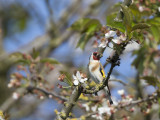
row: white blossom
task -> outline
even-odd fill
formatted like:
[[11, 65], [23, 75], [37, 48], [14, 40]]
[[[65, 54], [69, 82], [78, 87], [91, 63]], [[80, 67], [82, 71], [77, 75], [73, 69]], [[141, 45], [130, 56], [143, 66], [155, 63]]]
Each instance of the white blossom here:
[[17, 100], [19, 98], [19, 94], [15, 92], [12, 94], [13, 99]]
[[127, 95], [126, 97], [128, 101], [129, 102], [133, 101], [133, 98]]
[[80, 81], [82, 83], [83, 83], [88, 79], [86, 78], [81, 78]]
[[103, 48], [107, 47], [106, 46], [106, 44], [107, 43], [104, 42], [100, 43], [98, 47]]
[[51, 94], [47, 97], [52, 98], [53, 98], [53, 96]]
[[94, 112], [96, 112], [97, 108], [97, 105], [96, 105], [92, 107], [91, 106], [91, 110]]
[[88, 105], [89, 104], [82, 104], [82, 108], [83, 106], [86, 110], [87, 111], [91, 110], [90, 109]]
[[74, 82], [73, 80], [74, 85], [78, 85], [79, 83], [83, 83], [88, 79], [86, 78], [82, 78], [80, 72], [78, 70], [75, 77], [75, 75], [73, 75]]
[[122, 89], [120, 90], [118, 90], [118, 94], [120, 95], [124, 95], [124, 90]]
[[123, 35], [120, 35], [119, 39], [122, 41], [125, 41], [126, 39], [127, 38]]
[[98, 109], [98, 113], [101, 115], [104, 113], [108, 113], [106, 114], [111, 115], [111, 108], [107, 106], [103, 107], [99, 107]]
[[158, 11], [160, 12], [160, 7], [158, 7]]
[[121, 43], [121, 39], [120, 41], [119, 37], [115, 37], [117, 38], [112, 39], [113, 42], [117, 44], [120, 44]]
[[144, 10], [143, 6], [139, 6], [139, 11], [141, 12], [145, 11]]
[[40, 99], [43, 100], [44, 98], [43, 94], [42, 96], [41, 94]]
[[107, 38], [107, 39], [111, 37], [114, 37], [116, 35], [116, 31], [111, 31], [113, 30], [109, 31], [109, 32], [105, 34], [105, 38]]
[[14, 86], [12, 85], [14, 84], [10, 83], [8, 84], [8, 88], [10, 88]]
[[96, 118], [98, 120], [103, 120], [103, 119], [102, 115], [100, 115], [94, 114], [96, 115], [92, 115], [91, 117]]

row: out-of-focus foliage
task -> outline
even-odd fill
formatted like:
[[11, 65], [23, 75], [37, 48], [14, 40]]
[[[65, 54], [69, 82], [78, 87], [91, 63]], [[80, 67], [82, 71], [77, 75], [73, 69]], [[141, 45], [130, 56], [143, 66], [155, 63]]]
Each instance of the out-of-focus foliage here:
[[1, 18], [3, 33], [3, 37], [5, 37], [7, 35], [11, 35], [17, 32], [19, 32], [25, 29], [26, 27], [27, 22], [30, 16], [28, 13], [28, 11], [24, 8], [23, 7], [13, 3], [10, 5], [9, 6], [11, 7], [5, 6], [1, 7], [0, 12], [0, 16], [2, 19]]
[[100, 30], [101, 26], [102, 26], [99, 20], [87, 18], [83, 18], [85, 19], [81, 19], [77, 21], [73, 24], [72, 25], [70, 28], [70, 29], [80, 32], [82, 35], [77, 45], [77, 47], [81, 47], [79, 48], [83, 49], [85, 48], [85, 46], [91, 37], [94, 36], [94, 33]]

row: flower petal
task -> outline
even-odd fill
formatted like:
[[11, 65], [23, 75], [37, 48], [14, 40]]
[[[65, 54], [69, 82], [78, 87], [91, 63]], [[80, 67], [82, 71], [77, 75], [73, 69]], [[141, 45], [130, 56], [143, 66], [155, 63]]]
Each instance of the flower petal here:
[[75, 79], [73, 83], [75, 83], [73, 84], [77, 86], [79, 83], [80, 82], [76, 79], [76, 81]]
[[110, 38], [110, 37], [109, 33], [106, 33], [105, 36], [105, 38]]
[[118, 44], [122, 43], [121, 42], [120, 39], [118, 37], [116, 38], [111, 40], [115, 43]]
[[72, 75], [73, 79], [76, 80], [78, 78], [74, 75]]
[[118, 94], [120, 95], [124, 95], [124, 90], [122, 89], [120, 90], [118, 90]]
[[80, 79], [80, 82], [83, 83], [88, 79], [86, 78], [82, 79]]
[[114, 37], [116, 35], [116, 31], [111, 31], [113, 30], [109, 31], [109, 35], [112, 37]]
[[81, 80], [81, 76], [79, 71], [77, 71], [76, 76], [78, 80]]

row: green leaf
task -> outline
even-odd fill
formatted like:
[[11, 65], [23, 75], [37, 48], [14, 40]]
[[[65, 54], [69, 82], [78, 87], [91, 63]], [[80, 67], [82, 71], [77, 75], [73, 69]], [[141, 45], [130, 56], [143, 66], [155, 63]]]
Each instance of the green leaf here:
[[129, 8], [126, 6], [122, 4], [121, 6], [124, 16], [123, 22], [126, 28], [128, 34], [129, 33], [130, 33], [132, 26], [132, 14]]
[[19, 59], [21, 59], [23, 55], [21, 52], [15, 52], [9, 55], [11, 56], [8, 57]]
[[51, 64], [58, 64], [60, 63], [56, 60], [51, 58], [44, 58], [40, 60], [40, 62], [45, 63], [47, 62]]
[[141, 42], [143, 42], [144, 41], [144, 37], [142, 32], [138, 32], [134, 31], [130, 34], [132, 34], [132, 38]]
[[73, 24], [72, 24], [70, 28], [71, 30], [75, 30], [82, 33], [82, 35], [76, 47], [79, 47], [84, 50], [85, 46], [89, 40], [89, 39], [95, 34], [93, 33], [99, 31], [102, 25], [101, 24], [99, 21], [100, 20], [95, 19], [85, 18], [81, 19], [80, 19]]
[[150, 27], [150, 25], [145, 23], [139, 23], [137, 24], [132, 27], [132, 31], [139, 29], [141, 30], [142, 29], [146, 29]]
[[131, 4], [129, 7], [131, 11], [134, 16], [134, 19], [137, 21], [141, 20], [142, 13], [140, 12], [136, 4]]
[[157, 86], [157, 83], [159, 83], [158, 79], [156, 77], [150, 76], [144, 76], [140, 78], [146, 80], [147, 83], [154, 86]]
[[160, 26], [154, 25], [152, 24], [150, 28], [151, 32], [154, 37], [155, 40], [159, 43], [160, 43], [160, 34], [159, 36], [160, 32]]
[[33, 48], [32, 56], [35, 60], [39, 55], [40, 53], [38, 51], [37, 52], [35, 48]]
[[79, 41], [78, 42], [77, 47], [76, 45], [77, 49], [79, 46], [83, 51], [85, 47], [90, 38], [93, 36], [93, 33], [84, 33], [81, 37]]
[[17, 63], [21, 63], [25, 65], [30, 65], [31, 63], [31, 61], [29, 60], [24, 59], [20, 59], [15, 62]]
[[135, 66], [139, 73], [142, 74], [145, 67], [144, 64], [146, 57], [147, 52], [145, 46], [141, 47], [140, 49], [133, 52], [133, 55], [137, 55], [137, 56], [132, 63], [133, 66]]
[[70, 86], [74, 85], [73, 84], [72, 79], [72, 77], [68, 72], [64, 71], [60, 71], [60, 73], [65, 75], [65, 83], [66, 83]]
[[75, 23], [73, 23], [69, 29], [77, 31], [82, 33], [89, 32], [94, 32], [100, 29], [102, 25], [101, 24], [99, 21], [100, 20], [95, 19], [85, 18], [77, 20]]
[[113, 14], [108, 15], [106, 19], [107, 25], [108, 26], [114, 28], [115, 28], [124, 33], [125, 33], [125, 28], [123, 24], [124, 23], [114, 21], [115, 17], [116, 19], [117, 13], [113, 13]]

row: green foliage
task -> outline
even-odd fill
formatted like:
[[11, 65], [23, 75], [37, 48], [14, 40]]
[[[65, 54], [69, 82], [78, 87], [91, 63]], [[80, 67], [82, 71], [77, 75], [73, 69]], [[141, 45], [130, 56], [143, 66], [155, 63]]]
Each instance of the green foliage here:
[[137, 24], [132, 27], [132, 31], [134, 31], [140, 29], [140, 30], [145, 29], [147, 29], [151, 26], [145, 23], [139, 23]]
[[85, 33], [83, 34], [82, 34], [79, 41], [78, 42], [76, 47], [78, 48], [79, 46], [83, 51], [85, 47], [85, 46], [89, 40], [93, 35], [95, 33]]
[[145, 67], [144, 64], [147, 52], [148, 51], [144, 48], [146, 47], [142, 47], [142, 48], [139, 49], [141, 50], [134, 51], [133, 55], [137, 55], [137, 56], [134, 60], [132, 64], [133, 65], [135, 66], [140, 74], [142, 74]]
[[20, 52], [15, 52], [9, 55], [10, 58], [14, 58], [18, 59], [22, 58], [23, 54]]
[[45, 63], [55, 64], [59, 64], [60, 63], [56, 60], [52, 58], [44, 58], [40, 60], [40, 62]]
[[36, 59], [39, 55], [40, 54], [38, 50], [37, 52], [35, 48], [33, 48], [32, 55], [33, 59]]
[[128, 32], [128, 35], [131, 31], [132, 27], [132, 14], [129, 8], [126, 6], [122, 4], [121, 7], [124, 15], [123, 22], [125, 26], [127, 34]]
[[84, 49], [85, 47], [85, 46], [89, 40], [94, 34], [94, 32], [99, 31], [102, 25], [101, 24], [99, 21], [100, 20], [95, 19], [85, 18], [81, 19], [80, 19], [71, 25], [70, 29], [73, 30], [80, 32], [82, 35], [77, 45], [77, 47], [81, 47], [79, 48]]
[[152, 76], [144, 76], [140, 78], [146, 80], [147, 83], [156, 87], [158, 83], [159, 84], [160, 84], [157, 78]]
[[60, 73], [65, 75], [64, 82], [68, 84], [70, 86], [72, 86], [73, 85], [72, 78], [71, 74], [68, 72], [64, 71], [60, 71]]
[[118, 22], [114, 21], [115, 17], [116, 19], [117, 13], [113, 13], [109, 15], [108, 15], [106, 19], [107, 26], [118, 29], [120, 31], [124, 33], [125, 32], [125, 28], [122, 22]]
[[27, 22], [29, 18], [29, 14], [28, 13], [23, 7], [13, 3], [14, 4], [9, 5], [6, 9], [1, 9], [0, 12], [0, 17], [3, 18], [2, 21], [2, 26], [4, 38], [6, 35], [10, 35], [14, 33], [19, 32], [25, 29], [27, 25]]

